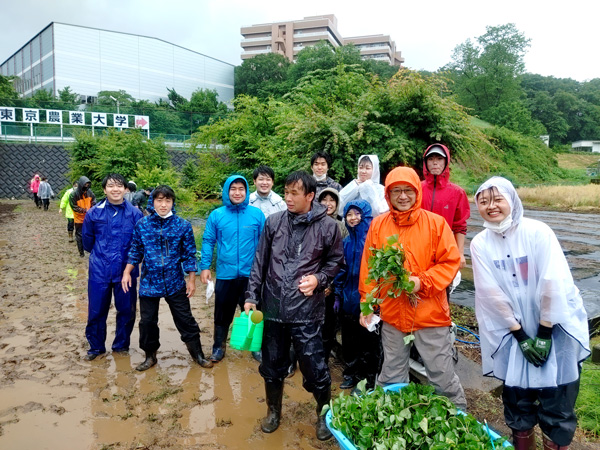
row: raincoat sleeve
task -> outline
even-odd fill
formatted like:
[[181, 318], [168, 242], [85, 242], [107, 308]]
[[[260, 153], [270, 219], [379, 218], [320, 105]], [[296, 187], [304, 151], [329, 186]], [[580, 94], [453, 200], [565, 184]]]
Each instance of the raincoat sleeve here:
[[460, 264], [460, 254], [454, 236], [451, 231], [445, 220], [440, 221], [441, 227], [437, 232], [438, 236], [437, 247], [435, 250], [435, 264], [423, 272], [412, 274], [419, 278], [421, 285], [419, 293], [420, 297], [430, 297], [446, 289], [458, 272]]
[[197, 268], [196, 259], [196, 247], [195, 240], [192, 227], [190, 223], [186, 221], [183, 239], [183, 245], [181, 259], [183, 271], [187, 273], [192, 272], [196, 272]]
[[571, 304], [578, 295], [577, 290], [574, 285], [569, 267], [561, 247], [554, 233], [546, 224], [539, 222], [535, 238], [536, 249], [535, 253], [536, 265], [539, 269], [539, 280], [536, 295], [540, 303], [540, 320], [555, 324], [563, 322], [572, 315]]
[[368, 202], [372, 209], [372, 213], [374, 217], [379, 215], [389, 210], [389, 207], [385, 199], [384, 187], [382, 185], [374, 183], [372, 180], [368, 180], [358, 185], [358, 190], [360, 197]]
[[262, 287], [270, 261], [271, 248], [273, 236], [273, 233], [269, 225], [270, 221], [268, 218], [260, 236], [259, 243], [257, 248], [252, 266], [246, 293], [246, 302], [256, 304], [258, 304], [261, 298]]
[[141, 232], [140, 219], [134, 228], [134, 231], [132, 237], [130, 248], [128, 255], [128, 264], [135, 265], [139, 264], [142, 260], [144, 255], [144, 245], [141, 236]]
[[343, 288], [346, 281], [348, 270], [345, 263], [341, 268], [339, 272], [334, 279], [333, 286], [335, 295], [343, 299]]
[[359, 194], [359, 184], [355, 181], [357, 180], [353, 180], [345, 186], [339, 193], [340, 200], [339, 211], [343, 211], [345, 205], [350, 201], [358, 198]]
[[466, 235], [467, 231], [467, 221], [470, 216], [470, 207], [469, 203], [468, 198], [464, 190], [460, 189], [461, 194], [455, 212], [452, 225], [452, 232], [455, 234], [461, 234]]
[[360, 301], [363, 302], [366, 300], [366, 294], [372, 291], [375, 286], [376, 282], [372, 281], [368, 283], [366, 282], [369, 272], [368, 265], [368, 261], [372, 254], [370, 248], [375, 246], [375, 241], [376, 237], [373, 231], [374, 228], [372, 223], [368, 230], [365, 242], [361, 261], [360, 272], [359, 285]]
[[341, 233], [337, 224], [332, 222], [332, 239], [330, 245], [324, 249], [321, 268], [315, 275], [319, 283], [318, 287], [319, 291], [324, 289], [331, 284], [334, 278], [337, 274], [344, 261], [343, 256], [343, 248], [341, 236]]
[[70, 195], [69, 198], [69, 203], [73, 211], [80, 214], [83, 214], [87, 211], [79, 206], [78, 206], [76, 198], [78, 191], [79, 190], [73, 190]]
[[519, 324], [515, 316], [511, 300], [496, 280], [488, 260], [484, 255], [484, 249], [480, 248], [480, 242], [476, 237], [472, 242], [470, 247], [475, 288], [477, 313], [478, 320], [484, 320], [486, 328], [491, 331], [502, 330], [507, 330]]
[[88, 193], [91, 198], [91, 201], [90, 205], [93, 206], [97, 203], [95, 194], [89, 188]]
[[82, 233], [82, 241], [84, 250], [91, 253], [95, 243], [95, 236], [93, 227], [93, 223], [89, 214], [86, 214], [83, 224]]
[[59, 209], [63, 210], [66, 209], [67, 205], [68, 204], [70, 195], [72, 191], [70, 192], [68, 191], [62, 196]]
[[215, 221], [215, 212], [211, 213], [208, 217], [203, 235], [201, 251], [201, 257], [200, 270], [206, 270], [210, 269], [212, 261], [214, 249], [216, 243], [216, 239], [217, 233]]

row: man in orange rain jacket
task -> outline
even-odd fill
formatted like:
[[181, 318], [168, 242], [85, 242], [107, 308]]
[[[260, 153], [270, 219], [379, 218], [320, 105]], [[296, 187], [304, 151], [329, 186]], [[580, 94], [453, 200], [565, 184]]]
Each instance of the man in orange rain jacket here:
[[[359, 290], [362, 302], [374, 286], [374, 282], [367, 284], [368, 262], [372, 247], [379, 248], [386, 244], [388, 237], [397, 234], [406, 256], [405, 267], [411, 274], [410, 280], [415, 283], [414, 291], [420, 298], [416, 307], [412, 306], [405, 292], [398, 298], [386, 298], [381, 305], [382, 326], [381, 330], [384, 353], [384, 362], [376, 383], [383, 386], [394, 383], [407, 383], [409, 379], [409, 357], [411, 344], [405, 345], [403, 338], [412, 333], [414, 337], [414, 343], [422, 357], [428, 378], [439, 394], [447, 396], [460, 409], [466, 410], [466, 401], [463, 389], [454, 368], [453, 347], [450, 331], [451, 319], [445, 290], [457, 273], [460, 263], [460, 254], [451, 229], [443, 217], [421, 208], [422, 188], [418, 175], [412, 168], [399, 167], [389, 172], [385, 182], [385, 197], [391, 210], [374, 219], [367, 235], [361, 264]], [[366, 327], [372, 319], [372, 314], [366, 317], [361, 315], [361, 324]]]

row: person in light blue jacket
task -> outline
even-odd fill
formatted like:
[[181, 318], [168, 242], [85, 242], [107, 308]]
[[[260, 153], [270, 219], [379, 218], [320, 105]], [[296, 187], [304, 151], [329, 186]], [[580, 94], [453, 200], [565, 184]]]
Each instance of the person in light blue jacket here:
[[265, 222], [265, 216], [261, 210], [249, 204], [249, 189], [247, 180], [239, 175], [233, 175], [227, 179], [223, 188], [223, 206], [209, 214], [204, 233], [201, 254], [200, 275], [201, 281], [206, 285], [211, 279], [211, 266], [214, 248], [217, 244], [214, 326], [214, 341], [212, 354], [209, 359], [214, 362], [222, 360], [225, 355], [225, 349], [227, 334], [237, 306], [243, 309], [247, 284], [259, 239]]

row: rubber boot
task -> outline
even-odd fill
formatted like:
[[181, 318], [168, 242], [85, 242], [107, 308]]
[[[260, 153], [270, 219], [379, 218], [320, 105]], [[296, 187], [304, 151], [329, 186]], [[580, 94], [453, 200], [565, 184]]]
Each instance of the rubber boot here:
[[515, 450], [536, 450], [536, 441], [534, 429], [523, 431], [519, 431], [513, 430], [513, 445], [515, 448]]
[[73, 236], [73, 231], [68, 231], [69, 242], [72, 243], [74, 241]]
[[554, 442], [544, 434], [543, 435], [543, 449], [546, 450], [567, 450], [569, 449], [569, 445], [565, 446], [560, 446]]
[[138, 371], [143, 371], [147, 370], [153, 366], [157, 364], [156, 352], [147, 352], [146, 350], [145, 355], [146, 353], [146, 359], [136, 367], [137, 372]]
[[321, 414], [323, 407], [330, 402], [331, 396], [331, 389], [329, 385], [325, 390], [321, 391], [316, 391], [312, 393], [317, 403], [317, 407], [316, 409], [317, 415], [316, 432], [316, 436], [320, 441], [324, 441], [332, 438], [332, 434], [328, 428], [326, 424], [326, 418], [325, 414]]
[[213, 362], [219, 362], [224, 358], [226, 349], [226, 343], [228, 328], [223, 326], [215, 325], [214, 328], [214, 342], [211, 356], [208, 358]]
[[268, 408], [267, 416], [261, 421], [261, 430], [265, 433], [272, 433], [279, 427], [281, 415], [282, 407], [283, 386], [283, 382], [265, 382], [266, 401]]
[[186, 342], [186, 346], [193, 360], [198, 363], [201, 367], [206, 368], [213, 368], [213, 363], [205, 358], [205, 356], [201, 347], [201, 342], [199, 337], [198, 339], [190, 342]]

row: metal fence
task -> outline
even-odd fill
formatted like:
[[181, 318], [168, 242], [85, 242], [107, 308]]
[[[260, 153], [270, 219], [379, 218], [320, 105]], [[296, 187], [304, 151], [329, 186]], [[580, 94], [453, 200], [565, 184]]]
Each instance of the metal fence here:
[[[5, 143], [14, 142], [41, 143], [69, 143], [75, 140], [74, 135], [83, 130], [87, 130], [96, 135], [107, 134], [107, 128], [94, 128], [88, 125], [82, 126], [69, 125], [65, 124], [61, 125], [31, 124], [18, 124], [0, 123], [0, 141]], [[179, 134], [155, 133], [149, 132], [149, 138], [153, 139], [158, 138], [162, 138], [166, 144], [172, 147], [186, 147], [191, 135]]]

